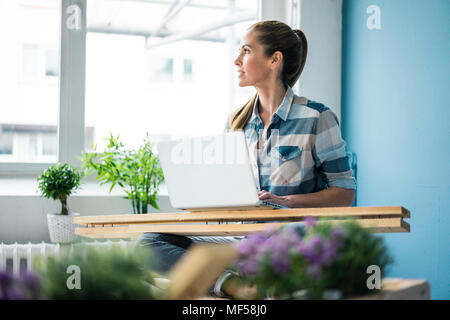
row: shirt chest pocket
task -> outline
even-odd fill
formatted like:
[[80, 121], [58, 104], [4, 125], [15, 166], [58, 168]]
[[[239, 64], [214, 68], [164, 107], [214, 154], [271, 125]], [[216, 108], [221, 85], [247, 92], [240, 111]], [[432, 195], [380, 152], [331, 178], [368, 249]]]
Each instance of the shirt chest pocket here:
[[271, 180], [276, 183], [282, 185], [298, 184], [302, 180], [303, 176], [302, 159], [302, 147], [296, 146], [278, 146], [273, 149], [272, 156], [274, 161], [277, 165], [272, 172], [271, 176]]
[[298, 146], [279, 146], [275, 148], [278, 152], [277, 154], [282, 162], [292, 160], [301, 156], [302, 152], [302, 148]]

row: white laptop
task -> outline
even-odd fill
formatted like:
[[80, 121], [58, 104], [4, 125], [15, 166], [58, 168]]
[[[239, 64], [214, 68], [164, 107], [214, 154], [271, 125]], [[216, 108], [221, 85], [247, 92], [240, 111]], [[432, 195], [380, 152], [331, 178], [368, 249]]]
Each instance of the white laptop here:
[[169, 141], [160, 142], [157, 147], [161, 164], [169, 194], [170, 203], [174, 208], [192, 211], [224, 210], [268, 209], [287, 208], [279, 205], [259, 200], [257, 189], [249, 161], [248, 149], [243, 131], [236, 131], [218, 135], [198, 137], [192, 137]]

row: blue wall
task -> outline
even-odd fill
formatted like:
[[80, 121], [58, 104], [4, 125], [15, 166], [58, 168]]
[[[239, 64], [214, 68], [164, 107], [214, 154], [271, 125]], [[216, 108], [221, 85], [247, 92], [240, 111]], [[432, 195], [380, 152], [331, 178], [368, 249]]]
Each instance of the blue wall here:
[[[387, 244], [396, 261], [386, 276], [408, 278], [425, 278], [430, 282], [432, 299], [450, 299], [450, 75], [450, 0], [344, 0], [343, 24], [342, 130], [350, 151], [357, 153], [357, 177], [358, 181], [357, 206], [402, 205], [411, 211], [411, 232], [384, 235]], [[378, 5], [381, 10], [381, 30], [369, 30], [366, 26], [366, 20], [371, 15], [365, 12], [369, 5]]]

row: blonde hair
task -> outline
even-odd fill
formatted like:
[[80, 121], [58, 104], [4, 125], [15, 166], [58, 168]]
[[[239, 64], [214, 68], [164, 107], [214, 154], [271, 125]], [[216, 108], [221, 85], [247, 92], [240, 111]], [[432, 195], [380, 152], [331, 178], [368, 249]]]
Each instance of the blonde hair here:
[[[292, 29], [283, 22], [270, 20], [272, 21], [264, 21], [253, 24], [248, 30], [256, 31], [259, 43], [263, 46], [265, 56], [270, 57], [275, 51], [280, 51], [283, 55], [283, 65], [281, 75], [281, 79], [285, 87], [289, 86], [293, 87], [300, 76], [304, 67], [307, 55], [307, 40], [305, 35], [300, 29]], [[247, 103], [233, 112], [229, 119], [228, 126], [231, 131], [243, 129], [250, 119], [253, 111], [254, 104], [257, 98], [257, 93]]]

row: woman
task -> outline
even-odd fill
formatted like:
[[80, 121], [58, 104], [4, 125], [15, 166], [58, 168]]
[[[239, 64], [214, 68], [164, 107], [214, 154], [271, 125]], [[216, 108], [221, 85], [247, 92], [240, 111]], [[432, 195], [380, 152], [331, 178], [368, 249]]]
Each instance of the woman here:
[[[255, 179], [259, 188], [259, 199], [290, 207], [350, 206], [353, 202], [355, 185], [345, 152], [345, 142], [342, 140], [336, 117], [332, 111], [323, 105], [295, 96], [291, 88], [300, 76], [306, 60], [307, 50], [307, 42], [304, 34], [299, 30], [293, 30], [284, 23], [276, 21], [264, 21], [252, 25], [244, 38], [235, 62], [238, 72], [240, 86], [253, 86], [257, 92], [253, 98], [229, 117], [228, 130], [244, 130], [250, 152], [250, 158], [253, 165]], [[194, 241], [206, 241], [205, 237], [201, 238], [187, 237], [166, 234], [148, 233], [141, 236], [139, 244], [150, 247], [157, 257], [157, 264], [152, 267], [161, 272], [167, 272], [178, 260]], [[226, 272], [217, 282], [213, 291], [220, 295], [222, 284], [231, 274]], [[229, 237], [209, 237], [208, 241], [217, 242], [230, 241]]]
[[303, 69], [307, 54], [307, 41], [302, 31], [292, 29], [284, 23], [277, 21], [262, 21], [250, 27], [240, 48], [240, 52], [234, 63], [238, 68], [240, 86], [253, 86], [257, 92], [251, 100], [231, 115], [228, 125], [230, 130], [243, 129], [247, 139], [256, 182], [260, 189], [259, 195], [260, 199], [290, 207], [312, 207], [351, 206], [354, 200], [356, 184], [346, 155], [345, 142], [342, 140], [337, 118], [331, 110], [323, 105], [295, 95], [291, 88], [295, 84]]

